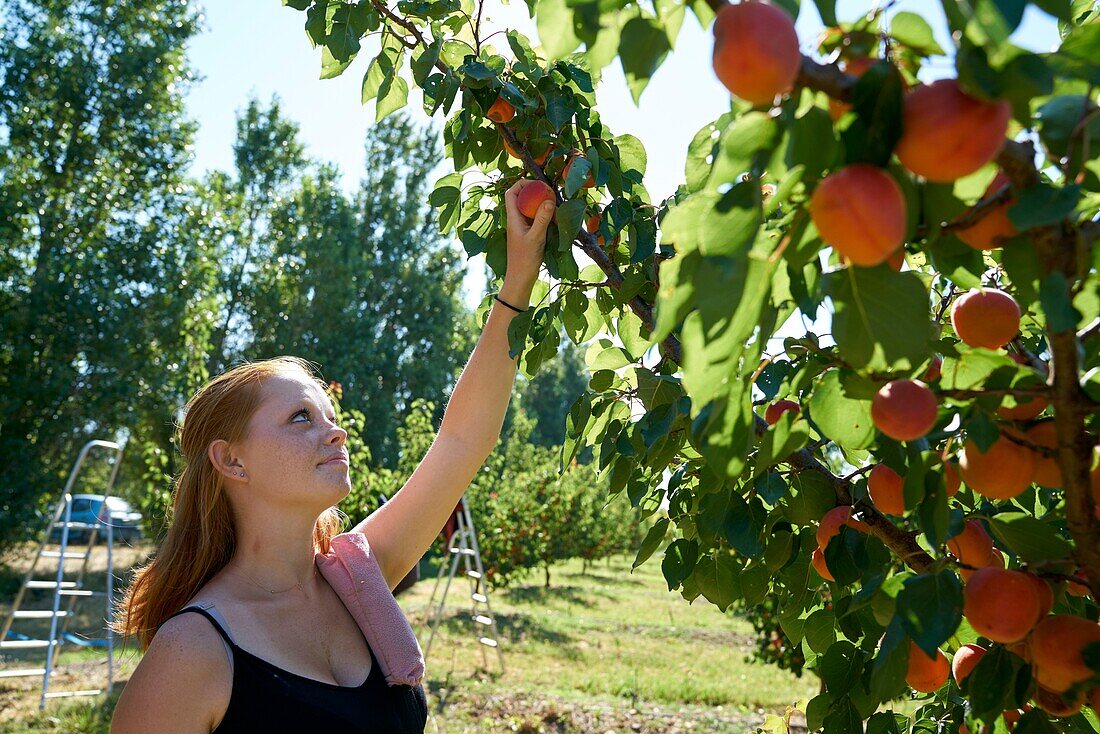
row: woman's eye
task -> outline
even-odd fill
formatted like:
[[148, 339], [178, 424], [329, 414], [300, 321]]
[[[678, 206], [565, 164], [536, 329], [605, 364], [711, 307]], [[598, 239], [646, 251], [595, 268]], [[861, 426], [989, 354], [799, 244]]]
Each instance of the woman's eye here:
[[295, 414], [294, 418], [305, 415], [308, 419], [309, 417], [309, 411], [304, 409]]

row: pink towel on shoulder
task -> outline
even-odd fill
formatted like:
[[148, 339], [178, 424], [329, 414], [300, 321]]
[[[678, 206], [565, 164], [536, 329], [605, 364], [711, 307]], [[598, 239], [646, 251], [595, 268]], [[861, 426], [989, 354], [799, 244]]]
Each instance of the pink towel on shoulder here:
[[331, 540], [329, 553], [314, 556], [320, 572], [337, 593], [365, 636], [379, 663], [388, 685], [420, 685], [425, 669], [425, 662], [422, 650], [403, 611], [396, 601], [372, 552], [364, 534], [348, 532], [336, 535]]

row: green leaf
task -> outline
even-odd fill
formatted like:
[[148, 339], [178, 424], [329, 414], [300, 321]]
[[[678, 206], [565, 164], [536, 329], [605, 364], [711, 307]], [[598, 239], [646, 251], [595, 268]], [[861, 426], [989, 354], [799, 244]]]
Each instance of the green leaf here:
[[851, 105], [857, 116], [841, 134], [847, 163], [866, 163], [881, 167], [886, 166], [902, 132], [901, 121], [902, 99], [904, 92], [904, 83], [897, 68], [887, 63], [875, 63], [860, 77], [852, 91]]
[[569, 200], [558, 206], [555, 212], [555, 220], [557, 224], [559, 236], [559, 247], [564, 250], [572, 247], [577, 234], [583, 224], [585, 203], [583, 200]]
[[338, 76], [353, 62], [353, 57], [341, 60], [335, 57], [327, 45], [322, 47], [321, 60], [321, 73], [319, 79], [330, 79]]
[[662, 572], [668, 585], [668, 590], [672, 591], [690, 576], [697, 562], [698, 548], [697, 542], [692, 539], [679, 538], [673, 541], [666, 550], [662, 565]]
[[442, 38], [437, 38], [428, 46], [422, 50], [411, 60], [410, 65], [414, 80], [418, 86], [423, 86], [439, 58], [442, 45]]
[[787, 510], [786, 515], [791, 522], [798, 525], [807, 525], [817, 522], [829, 510], [838, 505], [835, 490], [831, 483], [824, 475], [810, 471], [792, 474], [790, 481], [790, 492], [786, 499]]
[[1063, 273], [1056, 271], [1045, 276], [1040, 284], [1039, 297], [1047, 322], [1049, 330], [1055, 334], [1074, 330], [1081, 317], [1075, 308], [1070, 298], [1068, 281]]
[[934, 574], [924, 574], [906, 579], [897, 597], [896, 612], [906, 632], [915, 643], [930, 656], [935, 656], [937, 648], [954, 634], [962, 619], [963, 601], [962, 586], [954, 570], [946, 569]]
[[587, 157], [578, 155], [574, 157], [564, 184], [564, 194], [566, 198], [572, 198], [581, 188], [584, 185], [592, 171], [592, 164]]
[[846, 640], [841, 640], [832, 645], [820, 659], [820, 675], [829, 693], [834, 696], [842, 696], [853, 688], [859, 680], [863, 667], [861, 654], [853, 644]]
[[792, 413], [786, 413], [777, 423], [764, 433], [757, 452], [755, 473], [759, 475], [772, 466], [786, 458], [806, 445], [809, 439], [810, 428], [806, 420], [798, 420]]
[[1049, 61], [1058, 73], [1080, 79], [1094, 85], [1100, 85], [1100, 65], [1095, 62], [1100, 56], [1100, 23], [1090, 22], [1073, 28], [1064, 38], [1058, 51], [1050, 56]]
[[307, 9], [312, 4], [313, 0], [282, 0], [283, 7], [288, 6], [296, 10], [303, 11]]
[[826, 277], [826, 290], [834, 305], [833, 334], [843, 358], [855, 368], [889, 369], [914, 367], [932, 355], [931, 338], [933, 331], [929, 310], [929, 291], [923, 281], [912, 271], [894, 272], [886, 264], [873, 268], [849, 267]]
[[402, 108], [407, 104], [408, 96], [408, 85], [404, 78], [395, 75], [388, 83], [384, 83], [379, 90], [378, 98], [376, 104], [376, 123], [380, 121], [390, 114]]
[[632, 564], [632, 571], [648, 560], [663, 541], [668, 529], [670, 522], [668, 518], [664, 517], [658, 519], [648, 531], [639, 548]]
[[836, 8], [835, 10], [836, 0], [813, 0], [822, 22], [826, 26], [837, 26]]
[[780, 143], [782, 132], [777, 121], [765, 113], [759, 112], [749, 112], [740, 117], [723, 132], [719, 144], [719, 150], [715, 158], [708, 183], [709, 188], [716, 189], [721, 185], [739, 180], [746, 173], [758, 176], [763, 170], [776, 146]]
[[1058, 188], [1042, 183], [1038, 183], [1018, 193], [1016, 203], [1008, 208], [1007, 215], [1018, 230], [1023, 231], [1034, 227], [1057, 223], [1073, 211], [1080, 197], [1081, 189], [1079, 185], [1070, 185], [1063, 188]]
[[870, 411], [871, 401], [854, 399], [846, 395], [839, 370], [833, 369], [825, 373], [815, 384], [809, 403], [810, 415], [814, 423], [825, 436], [847, 449], [862, 449], [871, 446], [875, 436], [875, 430]]
[[805, 177], [810, 178], [819, 178], [824, 171], [832, 166], [836, 153], [837, 143], [832, 119], [824, 109], [812, 105], [806, 109], [802, 116], [796, 118], [789, 129], [789, 141], [786, 151], [786, 160], [789, 167], [802, 164], [805, 168]]
[[1004, 353], [978, 348], [973, 348], [957, 356], [945, 356], [941, 369], [941, 387], [945, 389], [973, 389], [983, 384], [988, 376], [995, 370], [1003, 368], [1010, 368], [1015, 364]]
[[1015, 708], [1015, 700], [1019, 685], [1026, 683], [1029, 676], [1027, 672], [1028, 663], [1002, 646], [996, 644], [982, 656], [967, 678], [968, 697], [975, 717], [990, 720], [1007, 709]]
[[699, 246], [702, 253], [709, 256], [720, 255], [728, 256], [740, 252], [753, 242], [763, 221], [760, 186], [753, 180], [739, 182], [724, 194], [711, 196], [712, 205], [700, 223], [701, 239]]
[[462, 173], [451, 173], [438, 180], [429, 196], [429, 203], [439, 209], [439, 218], [441, 231], [445, 233], [450, 231], [457, 223], [460, 209]]
[[945, 55], [944, 49], [935, 41], [932, 29], [928, 23], [918, 14], [904, 11], [896, 14], [890, 22], [890, 35], [900, 43], [915, 51], [922, 56]]
[[567, 6], [566, 0], [539, 0], [536, 21], [538, 35], [547, 56], [551, 60], [559, 59], [572, 52], [580, 45], [581, 41], [575, 33], [573, 25], [573, 9]]
[[627, 134], [614, 137], [613, 142], [619, 153], [620, 170], [625, 171], [636, 171], [640, 174], [645, 175], [647, 164], [647, 155], [643, 144], [637, 137]]
[[667, 34], [651, 17], [633, 17], [622, 27], [619, 49], [620, 62], [634, 101], [637, 106], [641, 95], [653, 75], [671, 48]]
[[1052, 525], [1024, 513], [1002, 513], [989, 519], [990, 528], [1000, 541], [1023, 560], [1027, 562], [1034, 562], [1064, 558], [1071, 554], [1073, 549], [1072, 545], [1062, 537]]
[[740, 570], [736, 560], [723, 554], [716, 557], [704, 556], [695, 567], [693, 575], [697, 582], [701, 594], [709, 601], [717, 606], [723, 613], [741, 595], [738, 580]]
[[708, 535], [722, 537], [739, 552], [749, 558], [757, 558], [763, 554], [764, 548], [761, 538], [766, 515], [758, 499], [749, 504], [735, 489], [724, 488], [719, 491], [706, 494], [700, 503], [700, 510], [697, 520], [701, 530], [705, 530]]

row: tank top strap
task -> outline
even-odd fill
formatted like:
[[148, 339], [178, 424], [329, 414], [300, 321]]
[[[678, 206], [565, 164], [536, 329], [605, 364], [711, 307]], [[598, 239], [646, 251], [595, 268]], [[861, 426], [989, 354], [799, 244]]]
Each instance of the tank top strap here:
[[207, 618], [228, 645], [235, 648], [236, 646], [225, 627], [223, 621], [219, 621], [221, 615], [217, 613], [212, 602], [206, 602], [185, 607], [174, 613], [165, 619], [165, 621], [181, 614], [189, 612], [196, 612]]

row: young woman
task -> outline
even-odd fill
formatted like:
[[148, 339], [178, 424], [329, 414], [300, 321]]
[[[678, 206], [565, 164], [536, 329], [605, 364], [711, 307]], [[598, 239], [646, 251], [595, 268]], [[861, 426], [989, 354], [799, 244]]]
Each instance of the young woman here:
[[[351, 490], [344, 430], [338, 426], [324, 385], [301, 359], [283, 357], [237, 366], [207, 383], [189, 400], [179, 437], [186, 465], [175, 486], [170, 527], [154, 558], [139, 570], [122, 600], [116, 631], [138, 639], [145, 653], [123, 690], [113, 716], [111, 734], [196, 734], [200, 733], [330, 731], [384, 733], [424, 732], [428, 709], [422, 686], [386, 685], [374, 654], [354, 618], [317, 569], [315, 555], [329, 552], [329, 539], [342, 531], [342, 516], [335, 507]], [[508, 325], [517, 310], [526, 308], [541, 264], [546, 229], [555, 207], [545, 202], [532, 224], [517, 210], [516, 196], [528, 182], [520, 181], [506, 192], [508, 271], [480, 339], [450, 398], [436, 439], [401, 491], [349, 532], [364, 534], [391, 591], [427, 550], [498, 438], [518, 364], [508, 353]]]

